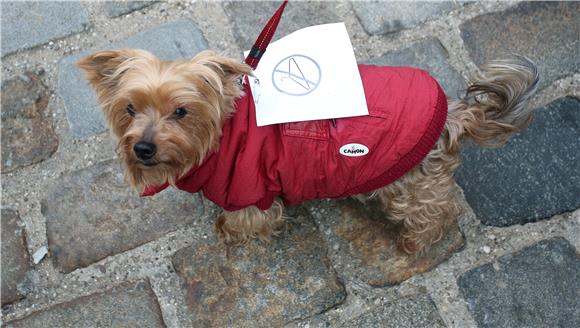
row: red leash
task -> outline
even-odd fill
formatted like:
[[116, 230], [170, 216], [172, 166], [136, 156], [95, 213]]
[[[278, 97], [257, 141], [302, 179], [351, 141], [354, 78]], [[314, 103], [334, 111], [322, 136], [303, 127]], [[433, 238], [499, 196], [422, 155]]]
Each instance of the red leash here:
[[256, 69], [261, 57], [265, 52], [267, 47], [272, 39], [282, 15], [283, 12], [288, 1], [285, 0], [268, 22], [260, 34], [248, 55], [245, 60], [245, 63], [252, 67], [252, 69]]

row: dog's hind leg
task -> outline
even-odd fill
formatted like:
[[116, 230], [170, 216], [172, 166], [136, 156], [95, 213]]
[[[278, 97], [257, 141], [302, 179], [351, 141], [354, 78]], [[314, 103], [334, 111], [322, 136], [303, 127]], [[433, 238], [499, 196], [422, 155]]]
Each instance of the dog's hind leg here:
[[282, 200], [276, 199], [272, 205], [268, 210], [263, 211], [256, 207], [252, 206], [236, 211], [225, 211], [218, 218], [215, 225], [216, 231], [220, 241], [229, 244], [241, 244], [256, 238], [267, 241], [281, 228], [284, 222], [283, 213], [284, 206]]
[[457, 147], [449, 147], [448, 136], [445, 132], [435, 146], [421, 164], [393, 183], [375, 191], [373, 195], [379, 198], [382, 203], [389, 218], [396, 221], [402, 221], [402, 228], [397, 245], [398, 249], [406, 253], [411, 254], [424, 250], [442, 238], [446, 226], [455, 221], [459, 213], [459, 208], [454, 198], [455, 183], [453, 177], [453, 172], [457, 167], [459, 163]]

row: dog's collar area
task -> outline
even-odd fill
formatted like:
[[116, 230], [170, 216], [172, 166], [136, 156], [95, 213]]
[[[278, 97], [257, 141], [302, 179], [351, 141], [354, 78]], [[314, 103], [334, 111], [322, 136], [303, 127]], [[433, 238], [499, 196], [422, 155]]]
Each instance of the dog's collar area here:
[[243, 87], [247, 86], [246, 85], [246, 79], [247, 75], [240, 75], [240, 77], [238, 79], [238, 84]]

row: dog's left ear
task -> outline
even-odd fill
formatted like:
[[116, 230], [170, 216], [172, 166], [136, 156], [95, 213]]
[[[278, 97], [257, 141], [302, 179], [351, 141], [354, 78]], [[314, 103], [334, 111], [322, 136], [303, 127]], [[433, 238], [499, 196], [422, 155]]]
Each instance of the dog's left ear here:
[[218, 55], [211, 51], [202, 51], [195, 56], [192, 60], [194, 62], [205, 66], [211, 69], [217, 73], [223, 78], [236, 78], [241, 75], [253, 75], [251, 67], [244, 63], [222, 56]]

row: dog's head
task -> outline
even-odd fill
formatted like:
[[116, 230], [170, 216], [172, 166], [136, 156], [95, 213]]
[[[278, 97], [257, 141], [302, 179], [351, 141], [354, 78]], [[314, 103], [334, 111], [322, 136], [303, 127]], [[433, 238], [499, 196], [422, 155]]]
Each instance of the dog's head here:
[[206, 154], [217, 147], [223, 123], [233, 111], [233, 100], [243, 94], [239, 85], [239, 75], [252, 73], [249, 66], [207, 51], [201, 52], [190, 60], [162, 61], [145, 50], [124, 49], [98, 52], [82, 59], [76, 63], [95, 90], [106, 119], [119, 142], [118, 151], [127, 169], [128, 177], [134, 186], [140, 187], [168, 182], [173, 183], [193, 166], [202, 162]]

